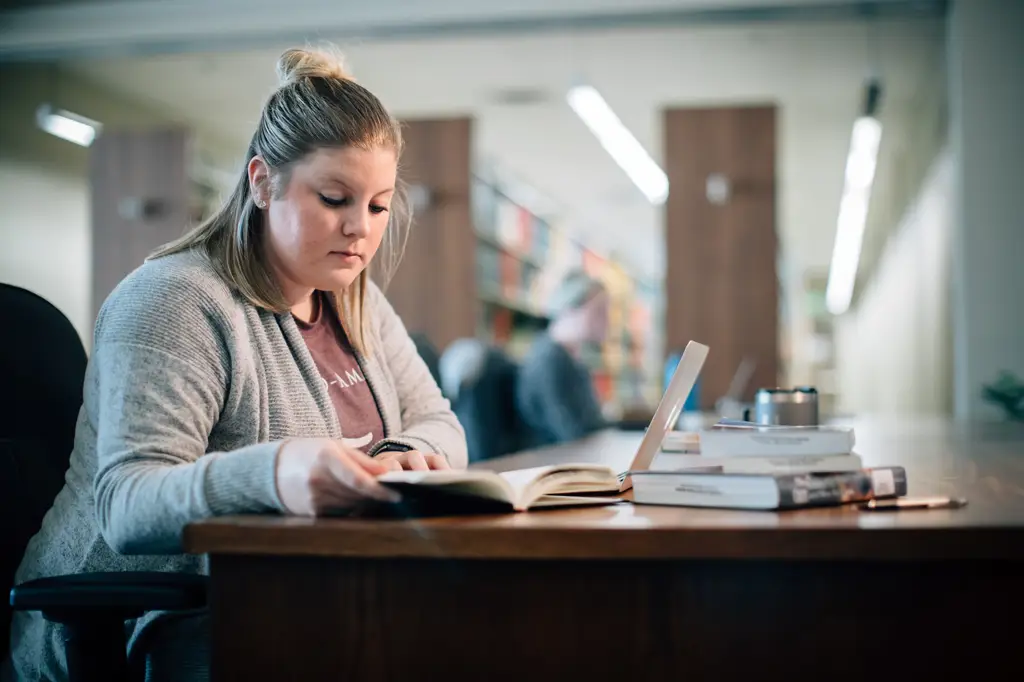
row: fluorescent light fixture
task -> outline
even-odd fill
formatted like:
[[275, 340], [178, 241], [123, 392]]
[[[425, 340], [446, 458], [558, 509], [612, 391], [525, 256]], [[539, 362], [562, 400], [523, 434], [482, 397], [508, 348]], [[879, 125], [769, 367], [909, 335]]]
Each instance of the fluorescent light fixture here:
[[567, 95], [569, 105], [598, 139], [600, 143], [652, 204], [663, 204], [668, 195], [669, 185], [667, 176], [632, 134], [622, 123], [596, 89], [588, 85], [580, 85], [570, 89]]
[[879, 121], [872, 116], [864, 116], [857, 119], [854, 125], [845, 171], [844, 187], [839, 212], [836, 235], [826, 292], [826, 304], [828, 311], [834, 315], [841, 315], [849, 309], [853, 294], [868, 211], [871, 189], [874, 179], [882, 130]]
[[43, 104], [37, 109], [36, 116], [37, 123], [41, 129], [51, 134], [84, 147], [90, 146], [103, 126], [98, 122], [68, 111], [53, 108], [50, 104]]

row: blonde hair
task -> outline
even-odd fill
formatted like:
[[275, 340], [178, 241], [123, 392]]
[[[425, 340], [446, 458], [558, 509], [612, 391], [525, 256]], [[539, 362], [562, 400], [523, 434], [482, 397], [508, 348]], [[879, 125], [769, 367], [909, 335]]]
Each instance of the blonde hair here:
[[[179, 238], [155, 250], [150, 259], [195, 249], [205, 253], [220, 276], [252, 304], [279, 313], [290, 309], [265, 259], [263, 212], [255, 206], [246, 167], [253, 157], [261, 156], [269, 167], [272, 196], [280, 196], [287, 185], [292, 166], [317, 149], [355, 146], [363, 149], [392, 148], [400, 159], [403, 146], [401, 127], [374, 94], [351, 78], [340, 56], [326, 49], [312, 50], [294, 48], [283, 52], [275, 66], [280, 84], [267, 100], [248, 148], [242, 172], [230, 196], [215, 214]], [[402, 183], [398, 184], [391, 206], [390, 219], [373, 266], [379, 269], [384, 285], [391, 279], [404, 249], [412, 216]], [[367, 347], [366, 295], [369, 285], [369, 273], [364, 269], [348, 289], [333, 292], [341, 321], [352, 344], [363, 352]]]

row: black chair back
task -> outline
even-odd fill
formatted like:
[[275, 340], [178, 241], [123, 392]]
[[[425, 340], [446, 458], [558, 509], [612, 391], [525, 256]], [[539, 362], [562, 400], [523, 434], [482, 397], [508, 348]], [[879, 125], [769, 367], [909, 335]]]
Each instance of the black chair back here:
[[6, 593], [13, 584], [15, 572], [29, 540], [39, 529], [44, 515], [63, 486], [73, 444], [77, 418], [82, 404], [82, 394], [87, 358], [81, 339], [65, 315], [43, 298], [22, 288], [0, 283], [0, 445], [0, 519], [0, 586], [4, 595], [0, 609], [0, 660], [6, 655], [9, 639], [10, 614]]
[[443, 389], [452, 403], [453, 410], [466, 432], [470, 462], [494, 458], [522, 449], [526, 432], [515, 403], [515, 389], [518, 365], [501, 350], [477, 339], [460, 339], [447, 348], [441, 358], [440, 368]]
[[418, 353], [427, 366], [435, 382], [440, 385], [440, 371], [439, 367], [440, 359], [440, 355], [437, 349], [430, 341], [425, 334], [418, 332], [414, 332], [410, 334]]

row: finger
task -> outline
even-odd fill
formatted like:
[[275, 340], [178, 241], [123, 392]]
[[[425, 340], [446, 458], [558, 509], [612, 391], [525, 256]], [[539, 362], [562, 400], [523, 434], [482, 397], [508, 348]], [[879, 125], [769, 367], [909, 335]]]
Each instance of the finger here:
[[389, 450], [385, 450], [380, 452], [372, 457], [373, 460], [378, 462], [389, 461], [397, 462], [401, 466], [405, 459], [406, 451]]
[[374, 458], [369, 456], [358, 450], [342, 446], [342, 448], [350, 458], [353, 463], [360, 467], [373, 476], [377, 476], [392, 470], [386, 458]]
[[360, 455], [367, 460], [369, 464], [378, 469], [382, 474], [385, 470], [382, 464], [375, 462], [361, 453], [349, 451], [337, 446], [334, 457], [328, 458], [329, 472], [341, 483], [356, 492], [366, 497], [386, 502], [396, 502], [401, 498], [396, 492], [385, 487], [378, 482], [373, 474], [368, 469], [367, 462], [358, 462], [356, 456]]
[[378, 457], [376, 461], [383, 464], [387, 467], [389, 471], [402, 471], [403, 467], [401, 462], [399, 458], [394, 457], [390, 457], [382, 460]]
[[434, 470], [449, 469], [451, 468], [446, 458], [441, 455], [430, 453], [432, 454], [425, 454], [424, 458], [430, 469]]
[[405, 453], [405, 460], [406, 468], [415, 471], [425, 471], [430, 469], [422, 453], [418, 451], [409, 451]]
[[373, 461], [386, 467], [387, 471], [402, 471], [402, 465], [399, 455], [402, 453], [390, 452], [390, 451], [373, 456]]

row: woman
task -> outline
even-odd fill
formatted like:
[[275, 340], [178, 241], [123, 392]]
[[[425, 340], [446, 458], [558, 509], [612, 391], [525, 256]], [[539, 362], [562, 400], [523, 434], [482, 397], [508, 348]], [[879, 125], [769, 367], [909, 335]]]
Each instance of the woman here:
[[[180, 554], [185, 524], [216, 515], [261, 512], [313, 515], [349, 509], [366, 500], [394, 501], [395, 497], [374, 478], [387, 470], [465, 467], [465, 435], [397, 316], [366, 271], [382, 246], [385, 274], [395, 263], [403, 242], [397, 166], [402, 147], [401, 128], [372, 93], [354, 82], [335, 59], [321, 53], [290, 49], [278, 60], [279, 88], [268, 98], [248, 150], [248, 164], [227, 204], [209, 221], [160, 250], [116, 287], [99, 312], [67, 483], [26, 552], [16, 580], [66, 573], [117, 570], [202, 571], [202, 558]], [[204, 620], [149, 614], [137, 622], [128, 649], [144, 634], [156, 643], [148, 655], [151, 680], [192, 665], [191, 680], [205, 669]], [[12, 659], [18, 675], [26, 679], [64, 679], [67, 674], [58, 630], [36, 613], [20, 613], [13, 622]]]
[[516, 392], [516, 403], [521, 416], [529, 430], [530, 445], [535, 447], [574, 440], [607, 426], [593, 388], [590, 372], [580, 358], [586, 346], [602, 344], [607, 336], [609, 297], [603, 283], [578, 270], [568, 273], [555, 293], [551, 301], [552, 321], [547, 331], [539, 335], [531, 347], [520, 368]]

